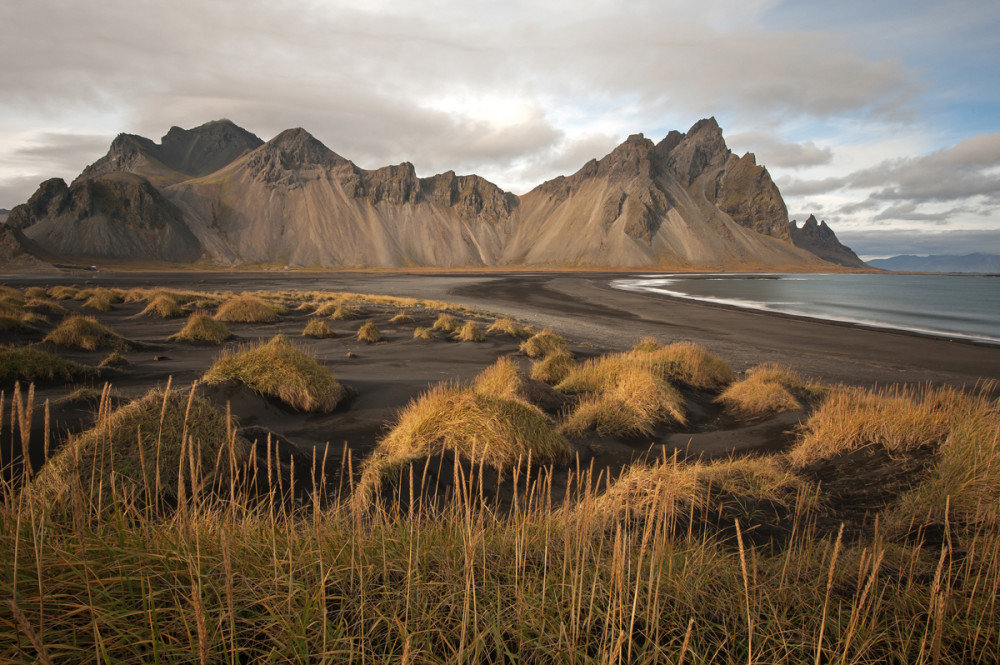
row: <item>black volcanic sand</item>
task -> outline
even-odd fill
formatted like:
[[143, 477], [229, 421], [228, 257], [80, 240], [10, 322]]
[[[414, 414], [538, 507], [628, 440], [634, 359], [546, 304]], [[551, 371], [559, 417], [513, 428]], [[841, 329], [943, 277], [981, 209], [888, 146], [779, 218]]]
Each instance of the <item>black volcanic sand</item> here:
[[[214, 291], [344, 291], [436, 299], [471, 306], [485, 315], [455, 314], [460, 319], [478, 319], [484, 329], [498, 315], [517, 317], [538, 329], [549, 326], [571, 340], [573, 352], [581, 359], [628, 348], [646, 335], [666, 343], [691, 339], [723, 357], [739, 372], [762, 362], [778, 361], [827, 384], [882, 385], [894, 383], [974, 385], [982, 378], [1000, 377], [1000, 347], [753, 312], [612, 289], [608, 281], [626, 274], [564, 273], [505, 274], [287, 273], [88, 274], [84, 276], [24, 277], [6, 282], [11, 286], [86, 284], [119, 288], [152, 287]], [[238, 337], [229, 346], [283, 334], [306, 346], [354, 395], [330, 414], [301, 414], [243, 388], [225, 385], [205, 390], [222, 407], [228, 402], [241, 424], [287, 438], [307, 457], [330, 444], [331, 472], [342, 482], [339, 467], [348, 448], [356, 471], [406, 403], [441, 380], [467, 381], [499, 357], [511, 354], [527, 372], [532, 362], [518, 353], [519, 341], [506, 336], [489, 336], [484, 343], [459, 343], [436, 331], [434, 341], [413, 340], [415, 326], [430, 327], [439, 312], [405, 307], [416, 321], [398, 326], [387, 322], [399, 308], [372, 305], [363, 319], [328, 322], [337, 337], [321, 340], [300, 337], [310, 314], [291, 310], [276, 324], [227, 324]], [[621, 439], [595, 435], [574, 441], [582, 464], [616, 473], [637, 460], [650, 457], [713, 458], [787, 450], [804, 412], [786, 413], [766, 420], [740, 421], [724, 414], [714, 402], [714, 394], [686, 391], [690, 422], [685, 426], [664, 426], [647, 438]], [[106, 379], [123, 397], [137, 397], [157, 386], [189, 387], [218, 356], [220, 347], [167, 342], [186, 319], [137, 318], [145, 303], [117, 305], [108, 313], [84, 310], [142, 348], [124, 353], [129, 365], [83, 382], [99, 389]], [[853, 459], [843, 468], [855, 468], [850, 479], [836, 464], [811, 470], [829, 491], [843, 494], [847, 516], [872, 509], [904, 489], [915, 470]], [[35, 404], [52, 401], [51, 440], [55, 442], [91, 423], [92, 403], [55, 404], [81, 384], [38, 386]], [[356, 341], [355, 333], [366, 319], [376, 322], [386, 341], [372, 345]], [[95, 367], [109, 352], [58, 351], [62, 356]], [[557, 472], [552, 495], [560, 498], [566, 474]], [[39, 341], [40, 335], [3, 339], [3, 343]], [[561, 401], [555, 399], [542, 406], [556, 415]], [[80, 309], [80, 301], [62, 301], [72, 312]], [[39, 447], [43, 433], [37, 431], [31, 441]], [[5, 449], [2, 460], [10, 461], [12, 450]], [[40, 448], [31, 455], [41, 461]]]

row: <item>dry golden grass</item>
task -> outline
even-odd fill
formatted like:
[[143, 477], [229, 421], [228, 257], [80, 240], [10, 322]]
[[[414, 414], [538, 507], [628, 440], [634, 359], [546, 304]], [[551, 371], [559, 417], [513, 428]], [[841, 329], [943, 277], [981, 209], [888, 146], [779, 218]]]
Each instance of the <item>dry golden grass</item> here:
[[180, 331], [169, 337], [169, 341], [196, 343], [220, 344], [229, 339], [233, 336], [230, 330], [222, 322], [215, 320], [209, 313], [202, 311], [197, 311], [190, 314], [184, 326]]
[[454, 317], [445, 313], [441, 313], [433, 324], [432, 329], [436, 331], [442, 331], [448, 333], [452, 333], [458, 330], [461, 325], [460, 321]]
[[23, 316], [17, 316], [6, 314], [0, 314], [0, 332], [26, 332], [34, 330], [33, 325], [24, 320]]
[[433, 336], [429, 328], [423, 327], [417, 327], [414, 329], [413, 338], [415, 339], [432, 340]]
[[180, 305], [173, 296], [166, 294], [160, 294], [155, 296], [139, 314], [141, 316], [146, 316], [162, 318], [176, 318], [184, 315], [184, 312]]
[[39, 298], [31, 298], [25, 302], [24, 309], [28, 311], [47, 316], [63, 317], [69, 314], [69, 310], [56, 302], [51, 300]]
[[74, 299], [79, 291], [77, 287], [60, 285], [49, 288], [47, 292], [48, 296], [56, 300], [65, 300]]
[[217, 321], [247, 323], [272, 323], [280, 321], [282, 309], [253, 295], [242, 295], [228, 300], [220, 305], [215, 315]]
[[519, 323], [510, 318], [498, 318], [488, 327], [486, 333], [489, 335], [506, 335], [524, 340], [530, 338], [534, 333], [530, 328]]
[[302, 336], [322, 339], [334, 337], [334, 333], [324, 319], [314, 318], [309, 321], [302, 332]]
[[103, 312], [107, 312], [112, 309], [112, 305], [123, 302], [123, 295], [121, 291], [103, 288], [95, 288], [80, 291], [74, 296], [78, 299], [83, 299], [82, 307], [92, 309]]
[[656, 366], [657, 372], [672, 382], [681, 382], [696, 388], [715, 390], [721, 389], [733, 381], [735, 376], [727, 363], [718, 356], [710, 353], [699, 345], [691, 342], [677, 342], [650, 352], [640, 351], [633, 351], [632, 355], [642, 358], [646, 358]]
[[535, 334], [525, 341], [520, 346], [520, 351], [528, 356], [532, 358], [539, 358], [558, 353], [569, 353], [569, 346], [567, 341], [561, 336], [548, 329]]
[[120, 368], [130, 365], [126, 357], [118, 351], [113, 351], [99, 363], [99, 368]]
[[40, 381], [71, 380], [87, 373], [87, 368], [50, 352], [28, 347], [20, 347], [0, 346], [0, 380], [5, 384], [21, 381], [25, 382]]
[[332, 320], [350, 320], [358, 318], [362, 315], [361, 311], [353, 307], [348, 306], [342, 303], [326, 303], [318, 308], [314, 313], [317, 316], [328, 317]]
[[414, 318], [406, 313], [399, 313], [392, 317], [389, 321], [389, 323], [398, 325], [412, 323], [414, 322]]
[[24, 289], [24, 297], [31, 299], [44, 299], [48, 297], [46, 288], [39, 286], [32, 286]]
[[[231, 447], [238, 459], [246, 456], [249, 445], [235, 434], [235, 426], [214, 406], [199, 396], [179, 391], [167, 392], [153, 390], [140, 399], [114, 410], [104, 406], [93, 428], [71, 438], [43, 467], [29, 487], [29, 497], [38, 504], [52, 509], [63, 505], [77, 482], [90, 489], [92, 502], [101, 501], [108, 506], [127, 497], [138, 499], [148, 491], [152, 501], [175, 505], [179, 497], [179, 475], [195, 474], [195, 465], [206, 482], [211, 482], [222, 447]], [[188, 482], [187, 492], [198, 490]]]
[[899, 454], [937, 447], [944, 443], [956, 425], [978, 415], [985, 414], [998, 415], [997, 404], [984, 393], [972, 394], [950, 387], [893, 387], [876, 390], [857, 388], [834, 388], [804, 425], [803, 437], [789, 453], [793, 463], [799, 466], [871, 445], [878, 446], [893, 454]]
[[66, 348], [73, 348], [88, 351], [109, 348], [122, 350], [128, 348], [132, 345], [122, 337], [100, 323], [93, 317], [75, 315], [66, 319], [46, 335], [44, 341]]
[[464, 459], [487, 464], [502, 471], [529, 457], [536, 462], [545, 463], [568, 458], [572, 449], [541, 411], [520, 397], [520, 374], [509, 359], [502, 359], [478, 376], [471, 388], [448, 383], [439, 384], [412, 401], [404, 408], [392, 430], [382, 439], [364, 467], [364, 471], [353, 500], [355, 508], [365, 508], [370, 504], [373, 494], [387, 477], [398, 473], [411, 463], [447, 450]]
[[726, 410], [740, 417], [758, 417], [770, 415], [784, 411], [802, 409], [808, 401], [818, 396], [823, 391], [817, 385], [808, 383], [790, 368], [768, 363], [749, 369], [744, 380], [730, 384], [716, 400], [726, 405]]
[[359, 329], [357, 333], [357, 340], [371, 344], [381, 342], [383, 339], [382, 335], [375, 323], [371, 321], [366, 321]]
[[632, 351], [645, 352], [653, 352], [658, 351], [664, 347], [655, 337], [645, 337], [633, 347]]
[[302, 411], [327, 413], [331, 411], [347, 396], [347, 392], [336, 380], [331, 372], [314, 358], [295, 346], [285, 337], [278, 335], [266, 343], [246, 346], [234, 351], [225, 352], [202, 377], [207, 383], [219, 383], [230, 381], [242, 383], [258, 393], [276, 398], [295, 409]]
[[651, 466], [635, 465], [630, 467], [601, 495], [577, 507], [580, 519], [619, 520], [627, 516], [632, 519], [655, 517], [666, 524], [676, 524], [697, 511], [704, 515], [718, 512], [721, 500], [736, 497], [752, 502], [765, 501], [782, 505], [791, 512], [798, 503], [798, 511], [817, 508], [818, 489], [771, 458], [744, 458], [707, 462], [678, 463], [672, 460], [659, 462]]
[[533, 363], [531, 374], [532, 378], [543, 381], [552, 385], [556, 385], [565, 379], [576, 364], [574, 359], [569, 353], [554, 353], [546, 356], [541, 360]]
[[479, 324], [473, 321], [467, 321], [454, 335], [455, 339], [464, 342], [483, 342], [486, 338]]

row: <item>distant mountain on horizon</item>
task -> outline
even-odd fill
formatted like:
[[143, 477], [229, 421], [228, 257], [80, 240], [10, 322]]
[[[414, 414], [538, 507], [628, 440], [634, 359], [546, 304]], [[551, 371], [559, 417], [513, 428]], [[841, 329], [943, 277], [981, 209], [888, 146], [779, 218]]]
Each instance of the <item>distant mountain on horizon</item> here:
[[931, 255], [927, 256], [901, 255], [884, 259], [873, 259], [866, 262], [872, 267], [885, 270], [919, 272], [966, 273], [991, 274], [1000, 274], [1000, 255], [979, 253], [973, 253], [965, 255]]
[[657, 144], [636, 133], [603, 158], [591, 160], [572, 175], [555, 178], [518, 197], [475, 175], [460, 176], [450, 171], [421, 179], [410, 162], [369, 171], [338, 155], [302, 128], [285, 130], [267, 142], [228, 120], [216, 120], [187, 131], [173, 126], [158, 144], [138, 135], [120, 134], [106, 155], [87, 167], [69, 186], [61, 178], [44, 181], [30, 199], [10, 212], [7, 226], [24, 251], [47, 260], [142, 261], [228, 266], [281, 265], [327, 268], [468, 267], [617, 267], [724, 270], [824, 270], [835, 264], [858, 267], [824, 222], [801, 245], [777, 186], [751, 152], [739, 157], [729, 150], [714, 117], [699, 121], [686, 133], [673, 131]]

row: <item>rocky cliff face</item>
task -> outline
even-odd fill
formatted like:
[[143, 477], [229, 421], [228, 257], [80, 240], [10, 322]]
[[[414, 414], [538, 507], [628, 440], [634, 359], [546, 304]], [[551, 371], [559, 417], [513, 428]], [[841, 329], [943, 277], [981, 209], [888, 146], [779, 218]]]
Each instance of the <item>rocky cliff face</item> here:
[[154, 259], [184, 263], [204, 256], [217, 264], [276, 263], [323, 267], [479, 266], [639, 266], [729, 268], [821, 267], [817, 257], [791, 244], [784, 203], [766, 170], [750, 155], [732, 156], [714, 119], [698, 121], [687, 133], [673, 132], [656, 144], [637, 133], [602, 159], [589, 161], [575, 174], [546, 182], [520, 198], [475, 175], [459, 176], [452, 171], [420, 179], [410, 162], [367, 171], [338, 155], [301, 128], [286, 130], [266, 143], [228, 121], [213, 122], [191, 130], [172, 128], [159, 143], [126, 133], [116, 138], [107, 155], [90, 166], [68, 187], [60, 179], [44, 182], [30, 201], [11, 212], [11, 222], [30, 249], [49, 255], [95, 259]]
[[796, 246], [807, 250], [828, 262], [838, 265], [855, 268], [865, 268], [869, 267], [848, 247], [841, 244], [834, 232], [823, 222], [818, 222], [815, 216], [811, 215], [799, 228], [795, 220], [789, 222], [788, 227], [791, 240]]

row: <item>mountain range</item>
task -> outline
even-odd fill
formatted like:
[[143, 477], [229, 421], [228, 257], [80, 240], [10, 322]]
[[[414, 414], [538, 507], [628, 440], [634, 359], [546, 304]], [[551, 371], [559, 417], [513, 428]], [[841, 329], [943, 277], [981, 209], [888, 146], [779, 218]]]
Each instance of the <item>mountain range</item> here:
[[919, 272], [970, 273], [993, 274], [1000, 274], [1000, 255], [979, 253], [964, 255], [934, 255], [924, 256], [902, 255], [884, 259], [874, 259], [867, 262], [873, 267], [885, 270]]
[[285, 130], [267, 142], [227, 120], [213, 121], [191, 130], [172, 127], [159, 143], [137, 135], [121, 134], [113, 141], [107, 154], [86, 168], [70, 185], [59, 179], [45, 180], [27, 202], [12, 209], [1, 232], [28, 254], [47, 260], [132, 261], [228, 266], [283, 265], [328, 268], [469, 267], [631, 267], [745, 270], [776, 269], [825, 270], [833, 263], [860, 269], [866, 265], [838, 242], [832, 230], [811, 218], [801, 229], [789, 222], [785, 203], [767, 171], [750, 152], [740, 157], [730, 151], [714, 118], [700, 120], [685, 133], [673, 131], [656, 143], [636, 133], [603, 158], [590, 160], [574, 174], [545, 182], [519, 197], [476, 175], [457, 175], [451, 171], [421, 179], [410, 162], [367, 171], [334, 152], [301, 128]]

